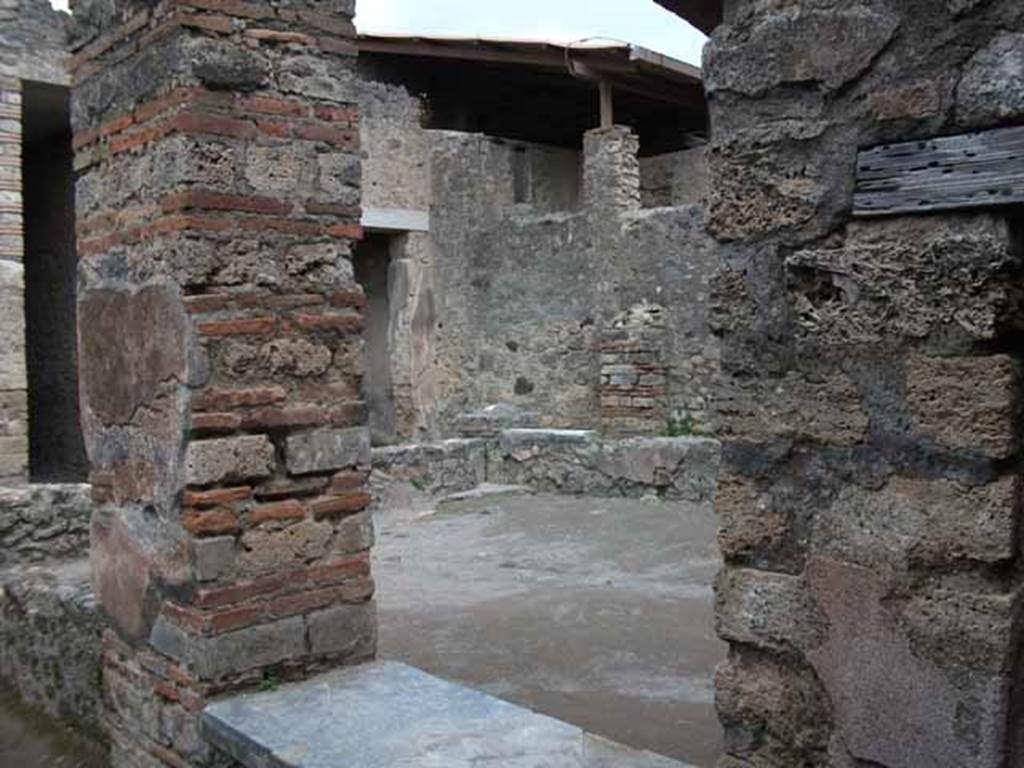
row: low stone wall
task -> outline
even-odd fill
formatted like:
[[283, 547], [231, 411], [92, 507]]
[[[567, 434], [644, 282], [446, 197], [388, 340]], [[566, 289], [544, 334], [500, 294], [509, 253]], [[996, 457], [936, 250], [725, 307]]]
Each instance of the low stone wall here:
[[579, 431], [532, 430], [505, 430], [488, 453], [488, 481], [494, 483], [526, 485], [536, 490], [574, 494], [638, 497], [653, 494], [666, 498], [703, 501], [713, 498], [720, 446], [716, 440], [705, 438], [671, 438], [665, 437], [614, 439], [602, 439], [592, 432]]
[[89, 524], [91, 509], [90, 486], [83, 484], [42, 484], [13, 488], [0, 488], [0, 568], [20, 563], [29, 563], [86, 556], [89, 548]]
[[698, 501], [710, 500], [714, 493], [720, 443], [710, 438], [669, 438], [665, 437], [605, 439], [590, 431], [539, 429], [506, 429], [495, 439], [450, 440], [438, 443], [404, 445], [373, 450], [373, 469], [390, 479], [408, 481], [422, 491], [434, 494], [464, 491], [483, 483], [524, 486], [540, 491], [571, 494], [639, 497], [653, 494], [665, 498]]
[[89, 529], [92, 506], [89, 484], [41, 484], [0, 489], [0, 679], [27, 703], [72, 726], [84, 736], [103, 742], [100, 659], [102, 625], [90, 582], [89, 551]]
[[0, 571], [0, 678], [26, 702], [38, 706], [50, 716], [68, 722], [84, 735], [102, 742], [101, 647], [101, 622], [89, 580], [89, 562], [85, 558], [46, 565], [17, 565]]
[[467, 490], [487, 481], [486, 467], [488, 442], [482, 439], [453, 439], [435, 443], [411, 444], [374, 449], [372, 453], [372, 463], [375, 476], [386, 475], [388, 479], [410, 482], [420, 490], [434, 494], [452, 493]]

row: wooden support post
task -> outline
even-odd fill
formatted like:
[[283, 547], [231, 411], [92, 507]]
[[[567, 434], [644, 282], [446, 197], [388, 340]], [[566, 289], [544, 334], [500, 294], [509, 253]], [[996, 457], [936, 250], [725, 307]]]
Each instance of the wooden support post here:
[[614, 126], [614, 110], [613, 87], [609, 81], [602, 78], [599, 82], [600, 102], [601, 128], [610, 128]]

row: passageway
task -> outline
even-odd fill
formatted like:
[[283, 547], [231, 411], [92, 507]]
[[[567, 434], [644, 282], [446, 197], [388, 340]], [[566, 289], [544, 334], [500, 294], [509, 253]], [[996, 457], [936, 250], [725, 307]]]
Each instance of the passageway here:
[[28, 382], [30, 473], [35, 482], [64, 482], [84, 480], [88, 470], [79, 419], [76, 322], [77, 255], [75, 245], [74, 186], [68, 88], [25, 81], [22, 94], [24, 119], [23, 178], [24, 202], [26, 351]]
[[355, 276], [366, 294], [364, 368], [363, 391], [368, 410], [371, 439], [374, 445], [387, 445], [395, 440], [395, 412], [392, 387], [390, 337], [391, 312], [389, 296], [390, 240], [386, 237], [375, 234], [358, 243], [354, 257]]

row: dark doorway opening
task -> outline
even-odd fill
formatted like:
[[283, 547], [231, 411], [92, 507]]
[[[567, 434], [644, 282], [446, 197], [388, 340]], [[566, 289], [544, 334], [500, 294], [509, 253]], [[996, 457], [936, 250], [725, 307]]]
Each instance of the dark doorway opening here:
[[68, 88], [26, 81], [23, 85], [23, 183], [24, 203], [26, 348], [28, 381], [30, 476], [33, 482], [70, 482], [84, 480], [89, 472], [79, 418], [77, 359], [76, 300], [77, 259], [74, 234], [74, 188]]
[[356, 279], [363, 287], [367, 300], [365, 313], [363, 393], [368, 409], [372, 445], [389, 445], [396, 441], [395, 411], [391, 370], [391, 314], [390, 291], [391, 241], [388, 237], [370, 234], [358, 244], [355, 252], [354, 265]]

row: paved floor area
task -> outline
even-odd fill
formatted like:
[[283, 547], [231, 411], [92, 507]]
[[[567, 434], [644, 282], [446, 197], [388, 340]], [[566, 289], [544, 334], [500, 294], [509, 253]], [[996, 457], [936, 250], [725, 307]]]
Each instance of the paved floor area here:
[[69, 731], [22, 705], [14, 693], [0, 686], [0, 766], [15, 768], [106, 768], [109, 764], [107, 756], [91, 744], [78, 739]]
[[377, 518], [378, 542], [375, 553], [382, 658], [400, 660], [447, 679], [459, 681], [614, 740], [703, 767], [711, 767], [721, 752], [721, 733], [713, 708], [712, 672], [726, 649], [713, 635], [711, 581], [719, 566], [711, 506], [652, 500], [609, 499], [520, 494], [489, 496], [436, 504], [409, 486], [390, 487]]

